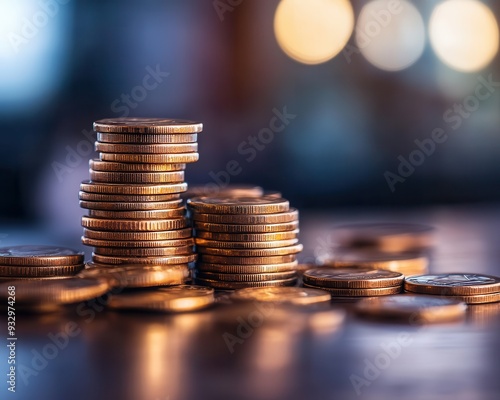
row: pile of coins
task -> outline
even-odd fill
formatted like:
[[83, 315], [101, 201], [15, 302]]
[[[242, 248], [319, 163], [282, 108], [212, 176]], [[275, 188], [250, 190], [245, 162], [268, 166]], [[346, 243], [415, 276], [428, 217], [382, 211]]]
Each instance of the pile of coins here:
[[303, 273], [303, 283], [304, 287], [325, 290], [331, 293], [332, 296], [338, 298], [352, 298], [378, 296], [396, 294], [401, 292], [404, 279], [403, 274], [397, 272], [364, 268], [325, 268], [311, 269]]
[[200, 284], [220, 289], [237, 289], [249, 287], [285, 286], [295, 285], [297, 279], [295, 268], [297, 264], [296, 256], [302, 249], [302, 245], [298, 243], [298, 210], [290, 208], [288, 200], [271, 195], [258, 197], [201, 197], [189, 199], [188, 204], [191, 214], [195, 231], [195, 241], [199, 260], [196, 265], [196, 281]]
[[434, 274], [415, 276], [409, 277], [405, 279], [404, 288], [406, 292], [438, 296], [442, 298], [450, 298], [459, 300], [469, 304], [480, 304], [500, 301], [500, 278], [494, 276], [468, 273], [449, 273], [447, 274]]
[[[89, 214], [81, 219], [84, 230], [82, 241], [85, 245], [94, 247], [92, 267], [128, 266], [128, 275], [142, 269], [143, 277], [134, 283], [140, 286], [141, 279], [148, 276], [152, 278], [143, 280], [145, 286], [152, 286], [156, 281], [154, 276], [163, 276], [161, 270], [173, 271], [171, 265], [177, 265], [187, 277], [189, 263], [195, 260], [191, 230], [185, 215], [185, 208], [182, 203], [181, 194], [187, 190], [187, 185], [184, 181], [185, 164], [197, 161], [199, 156], [197, 150], [197, 133], [202, 131], [202, 124], [194, 122], [168, 119], [119, 118], [96, 121], [93, 128], [97, 133], [96, 149], [99, 153], [99, 159], [90, 160], [90, 180], [82, 183], [79, 195], [81, 207], [89, 210]], [[161, 279], [156, 283], [164, 284], [165, 280]]]

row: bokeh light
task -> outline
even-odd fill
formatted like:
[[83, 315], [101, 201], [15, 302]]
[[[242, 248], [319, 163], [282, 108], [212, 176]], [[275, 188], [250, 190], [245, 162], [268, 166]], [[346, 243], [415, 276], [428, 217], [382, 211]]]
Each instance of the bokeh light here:
[[352, 33], [354, 25], [354, 15], [352, 7], [348, 0], [282, 0], [278, 6], [275, 14], [274, 23], [275, 36], [280, 47], [291, 58], [304, 64], [317, 64], [325, 62], [337, 55], [344, 47]]
[[425, 29], [423, 20], [418, 10], [407, 1], [403, 0], [396, 2], [389, 0], [376, 0], [366, 4], [361, 11], [357, 23], [355, 36], [356, 44], [363, 56], [373, 65], [383, 70], [392, 71], [402, 70], [412, 65], [420, 58], [425, 46]]
[[447, 0], [436, 7], [431, 16], [429, 30], [431, 44], [439, 58], [448, 66], [459, 71], [470, 72], [480, 70], [489, 64], [498, 51], [499, 39], [498, 25], [494, 15], [486, 5], [476, 0]]

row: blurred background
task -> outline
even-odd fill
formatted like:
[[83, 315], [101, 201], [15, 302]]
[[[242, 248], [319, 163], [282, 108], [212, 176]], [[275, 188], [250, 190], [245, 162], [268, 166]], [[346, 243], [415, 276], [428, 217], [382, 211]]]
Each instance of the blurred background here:
[[[294, 206], [307, 210], [362, 206], [405, 207], [432, 204], [492, 202], [500, 201], [500, 59], [498, 55], [500, 2], [468, 0], [427, 1], [385, 0], [362, 1], [334, 0], [163, 0], [133, 1], [26, 0], [0, 2], [0, 171], [1, 177], [0, 216], [4, 222], [40, 222], [61, 232], [80, 232], [79, 183], [88, 178], [88, 159], [93, 157], [92, 121], [103, 118], [129, 116], [185, 118], [203, 122], [205, 131], [199, 135], [200, 161], [187, 167], [187, 181], [191, 184], [251, 183], [282, 192]], [[237, 161], [237, 173], [227, 171], [227, 162]]]

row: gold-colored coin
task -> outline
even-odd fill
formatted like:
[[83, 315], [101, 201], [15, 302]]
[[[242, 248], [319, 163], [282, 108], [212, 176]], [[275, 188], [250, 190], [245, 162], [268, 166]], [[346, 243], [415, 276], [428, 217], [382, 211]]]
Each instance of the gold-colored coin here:
[[286, 223], [272, 224], [261, 224], [257, 225], [247, 224], [220, 224], [208, 223], [197, 221], [193, 221], [193, 225], [195, 229], [204, 231], [226, 233], [266, 233], [290, 231], [298, 229], [299, 223], [298, 221], [294, 221]]
[[188, 221], [184, 218], [157, 220], [131, 220], [123, 219], [119, 220], [113, 219], [105, 219], [82, 216], [82, 226], [89, 229], [115, 231], [162, 231], [180, 229], [184, 228], [188, 226]]
[[8, 266], [12, 265], [23, 266], [67, 266], [83, 264], [84, 260], [84, 256], [83, 252], [78, 252], [74, 250], [57, 246], [33, 245], [23, 245], [19, 246], [0, 247], [0, 265]]
[[359, 268], [327, 268], [321, 267], [305, 271], [303, 275], [303, 281], [308, 284], [321, 287], [344, 288], [376, 288], [396, 286], [401, 286], [405, 277], [401, 273], [385, 270], [379, 270]]
[[239, 290], [231, 294], [231, 297], [236, 300], [280, 303], [284, 303], [296, 305], [308, 305], [322, 303], [329, 303], [331, 299], [331, 294], [323, 290], [295, 287], [266, 287], [262, 288], [248, 288]]
[[148, 241], [158, 241], [180, 239], [190, 238], [192, 233], [190, 228], [164, 231], [148, 232], [118, 232], [94, 230], [84, 228], [84, 237], [91, 239], [103, 240], [130, 241], [139, 241], [143, 242]]
[[200, 285], [212, 287], [218, 289], [241, 289], [251, 287], [259, 287], [282, 286], [292, 286], [296, 284], [298, 279], [292, 278], [280, 280], [275, 280], [256, 282], [237, 282], [221, 281], [205, 279], [197, 278], [196, 282], [200, 284]]
[[101, 247], [94, 247], [94, 254], [113, 256], [131, 257], [152, 257], [159, 256], [182, 255], [188, 255], [193, 253], [192, 246], [180, 246], [176, 247], [166, 247], [144, 248], [123, 248]]
[[26, 277], [33, 278], [37, 277], [40, 278], [69, 276], [74, 275], [84, 268], [84, 264], [49, 266], [43, 265], [30, 266], [26, 265], [0, 265], [0, 275], [10, 277]]
[[379, 296], [396, 294], [401, 292], [401, 286], [390, 287], [374, 288], [342, 288], [322, 287], [308, 284], [304, 283], [304, 287], [319, 289], [325, 290], [331, 293], [332, 296], [345, 297], [362, 297]]
[[154, 154], [122, 153], [106, 153], [102, 152], [100, 155], [100, 160], [104, 161], [132, 163], [181, 163], [192, 163], [198, 161], [200, 155], [196, 152], [186, 153]]
[[277, 264], [293, 262], [296, 258], [296, 254], [283, 255], [279, 256], [259, 257], [241, 257], [219, 256], [203, 254], [200, 254], [200, 261], [207, 263], [221, 264], [238, 265], [256, 265]]
[[179, 193], [183, 192], [187, 190], [187, 183], [165, 184], [127, 184], [105, 183], [99, 183], [87, 181], [83, 181], [80, 186], [81, 191], [92, 193], [110, 194], [117, 195], [161, 195]]
[[500, 292], [495, 292], [497, 293], [480, 294], [476, 295], [459, 295], [449, 296], [452, 297], [458, 300], [465, 302], [467, 304], [482, 304], [498, 302], [500, 301]]
[[216, 224], [231, 224], [254, 225], [284, 224], [298, 221], [299, 214], [297, 210], [291, 207], [289, 211], [275, 214], [264, 214], [260, 215], [254, 214], [240, 214], [242, 215], [234, 214], [213, 214], [193, 213], [193, 220], [197, 222]]
[[102, 161], [98, 159], [90, 159], [89, 162], [89, 168], [96, 171], [121, 172], [159, 172], [178, 171], [182, 171], [186, 169], [186, 164], [181, 163], [177, 164], [171, 164], [167, 163], [161, 164], [144, 164], [122, 163], [114, 162]]
[[188, 246], [192, 247], [194, 244], [193, 238], [175, 239], [169, 240], [147, 241], [136, 241], [138, 240], [130, 241], [106, 240], [95, 239], [89, 238], [82, 236], [82, 243], [89, 246], [98, 247], [126, 248], [147, 248], [170, 247], [179, 247]]
[[206, 254], [223, 256], [242, 257], [261, 257], [276, 256], [300, 253], [303, 249], [303, 244], [297, 244], [292, 246], [272, 248], [258, 249], [234, 249], [218, 248], [204, 247], [197, 245], [197, 251], [202, 254]]
[[89, 172], [91, 180], [96, 182], [119, 183], [180, 183], [184, 181], [184, 171], [156, 172], [134, 172], [130, 173], [124, 172], [111, 172], [90, 170]]
[[197, 141], [197, 133], [175, 134], [166, 135], [156, 134], [128, 134], [106, 133], [97, 132], [97, 141], [101, 142], [110, 143], [150, 144], [187, 143], [193, 143]]
[[108, 307], [115, 309], [136, 310], [143, 310], [163, 312], [180, 312], [193, 311], [206, 308], [215, 302], [214, 289], [192, 285], [180, 285], [167, 288], [163, 288], [155, 291], [127, 293], [111, 296], [108, 302]]
[[134, 211], [117, 211], [95, 210], [89, 210], [89, 216], [97, 218], [120, 219], [169, 219], [181, 217], [185, 216], [185, 207], [176, 208], [164, 210], [156, 210]]
[[189, 199], [187, 203], [190, 208], [193, 209], [193, 213], [228, 214], [269, 214], [289, 211], [289, 202], [285, 199], [266, 196], [260, 197], [200, 197]]
[[196, 274], [196, 278], [204, 279], [220, 281], [239, 282], [257, 282], [279, 280], [294, 278], [296, 278], [296, 272], [292, 271], [269, 273], [244, 274], [236, 273], [218, 273], [198, 271]]
[[434, 296], [418, 295], [395, 295], [376, 298], [370, 298], [364, 299], [356, 304], [355, 311], [361, 315], [378, 318], [394, 318], [407, 320], [410, 323], [431, 323], [458, 319], [464, 316], [467, 307], [463, 302], [452, 298], [446, 298]]
[[263, 188], [259, 186], [247, 185], [237, 184], [239, 185], [227, 185], [222, 187], [213, 183], [209, 183], [205, 185], [190, 186], [183, 196], [183, 197], [188, 198], [204, 196], [213, 197], [213, 196], [230, 197], [261, 197], [264, 193]]
[[236, 242], [253, 242], [251, 241], [260, 242], [267, 241], [288, 240], [297, 238], [299, 231], [298, 229], [284, 232], [262, 233], [223, 233], [203, 231], [196, 230], [196, 237], [211, 240], [221, 241]]
[[86, 201], [81, 200], [79, 204], [81, 208], [95, 210], [120, 211], [137, 211], [160, 210], [170, 209], [177, 208], [182, 204], [182, 200], [176, 200], [161, 202], [108, 202]]
[[107, 153], [117, 153], [140, 154], [173, 154], [197, 152], [198, 148], [198, 144], [196, 143], [150, 144], [127, 144], [111, 143], [95, 142], [95, 147], [96, 151]]
[[103, 279], [108, 280], [110, 287], [131, 288], [135, 288], [183, 284], [190, 274], [187, 264], [175, 265], [165, 265], [161, 266], [151, 265], [102, 266], [93, 263], [87, 263], [88, 267], [79, 274], [79, 276]]
[[124, 117], [120, 118], [112, 118], [95, 121], [93, 127], [96, 132], [107, 133], [121, 133], [144, 134], [174, 134], [197, 133], [202, 131], [203, 127], [201, 123], [185, 120], [162, 118], [137, 118]]
[[192, 262], [196, 260], [196, 254], [182, 255], [168, 256], [146, 257], [136, 257], [108, 256], [92, 253], [92, 259], [95, 263], [108, 264], [118, 265], [123, 264], [149, 264], [162, 265], [183, 264]]
[[110, 288], [106, 282], [97, 279], [73, 277], [64, 279], [50, 280], [19, 280], [0, 284], [0, 298], [7, 299], [9, 286], [15, 286], [15, 292], [16, 308], [19, 306], [36, 306], [38, 307], [42, 305], [55, 306], [62, 304], [69, 304], [89, 300], [105, 294]]
[[276, 248], [280, 248], [294, 245], [298, 243], [298, 238], [293, 239], [274, 241], [252, 242], [245, 242], [241, 241], [235, 242], [221, 241], [209, 240], [201, 238], [195, 238], [196, 244], [201, 247], [205, 247], [225, 249], [257, 249]]
[[196, 269], [200, 271], [211, 272], [223, 273], [244, 274], [256, 274], [280, 272], [292, 271], [296, 271], [297, 261], [293, 261], [291, 262], [276, 264], [252, 265], [241, 265], [219, 264], [199, 262], [196, 265]]
[[[95, 193], [91, 193], [80, 191], [79, 194], [79, 199], [85, 201], [108, 202], [163, 202], [165, 201], [180, 200], [180, 194], [178, 193], [171, 194], [151, 195], [120, 195]], [[178, 201], [177, 204], [182, 204], [182, 201]]]
[[465, 296], [495, 293], [500, 292], [500, 277], [481, 274], [465, 273], [446, 273], [444, 274], [433, 274], [414, 276], [406, 278], [404, 284], [405, 290], [418, 293], [444, 295], [456, 295]]

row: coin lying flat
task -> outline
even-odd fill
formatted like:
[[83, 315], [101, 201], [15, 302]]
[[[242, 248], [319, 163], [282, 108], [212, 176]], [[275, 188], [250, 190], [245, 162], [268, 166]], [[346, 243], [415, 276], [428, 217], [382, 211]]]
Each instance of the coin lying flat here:
[[184, 255], [162, 256], [154, 257], [133, 257], [111, 256], [101, 255], [93, 253], [92, 256], [92, 260], [96, 263], [117, 265], [122, 264], [147, 264], [164, 265], [183, 264], [192, 262], [196, 260], [196, 255], [194, 254]]
[[104, 240], [131, 241], [155, 241], [179, 239], [187, 238], [191, 237], [191, 229], [189, 228], [174, 230], [150, 232], [121, 232], [93, 230], [85, 228], [84, 231], [84, 236], [91, 239]]
[[44, 265], [0, 265], [0, 275], [3, 276], [18, 278], [16, 277], [31, 278], [66, 277], [76, 274], [84, 268], [84, 264], [50, 266]]
[[194, 229], [216, 233], [218, 232], [223, 233], [266, 233], [290, 231], [298, 229], [298, 221], [293, 221], [285, 223], [273, 224], [216, 224], [194, 221], [193, 222]]
[[197, 152], [198, 148], [198, 143], [174, 143], [162, 144], [158, 143], [154, 144], [132, 144], [110, 143], [96, 142], [95, 147], [96, 151], [108, 153], [121, 153], [144, 154], [171, 154], [184, 153]]
[[222, 256], [243, 257], [264, 257], [286, 255], [300, 253], [303, 249], [303, 244], [297, 244], [291, 246], [271, 248], [257, 249], [234, 249], [218, 248], [204, 247], [197, 245], [197, 251], [202, 254], [218, 255]]
[[290, 208], [290, 211], [273, 214], [218, 214], [212, 214], [196, 213], [192, 216], [194, 221], [215, 224], [232, 224], [253, 225], [276, 224], [290, 223], [291, 222], [298, 221], [298, 210], [294, 208]]
[[449, 273], [447, 274], [432, 274], [415, 276], [406, 278], [404, 285], [405, 290], [415, 292], [428, 294], [451, 295], [462, 295], [466, 296], [473, 295], [486, 294], [500, 292], [500, 278], [488, 275], [463, 273]]
[[[181, 198], [179, 193], [155, 195], [115, 195], [111, 194], [91, 193], [80, 191], [79, 194], [79, 199], [85, 201], [108, 202], [160, 202], [178, 200]], [[180, 200], [178, 203], [181, 204]]]
[[169, 247], [164, 247], [142, 248], [124, 248], [102, 247], [94, 247], [94, 254], [113, 256], [134, 257], [152, 257], [159, 256], [182, 255], [188, 255], [193, 253], [192, 246], [173, 246]]
[[124, 143], [137, 144], [152, 144], [156, 143], [161, 144], [166, 143], [192, 143], [197, 142], [197, 133], [175, 134], [130, 134], [108, 133], [97, 132], [97, 141], [108, 143], [119, 143], [126, 144]]
[[190, 163], [198, 161], [199, 157], [199, 154], [195, 152], [187, 153], [153, 154], [137, 153], [107, 153], [101, 152], [99, 157], [101, 161], [140, 163]]
[[83, 236], [82, 238], [82, 243], [89, 246], [100, 247], [122, 248], [126, 248], [130, 249], [135, 248], [145, 248], [168, 247], [182, 247], [187, 246], [192, 247], [194, 244], [194, 240], [191, 238], [184, 238], [168, 240], [148, 241], [149, 240], [141, 241], [130, 241], [108, 240], [94, 239]]
[[89, 170], [91, 180], [95, 182], [118, 183], [147, 183], [145, 184], [154, 183], [182, 183], [184, 180], [184, 171], [153, 172], [115, 172], [99, 171]]
[[358, 314], [380, 318], [392, 318], [407, 319], [409, 323], [422, 322], [428, 323], [452, 320], [463, 317], [467, 307], [463, 302], [452, 298], [446, 298], [434, 296], [416, 295], [398, 295], [396, 296], [387, 296], [376, 298], [367, 298], [357, 303], [355, 309]]
[[294, 254], [277, 256], [261, 257], [241, 257], [219, 256], [210, 255], [204, 254], [200, 254], [200, 261], [208, 263], [223, 264], [232, 264], [247, 265], [258, 264], [256, 265], [275, 264], [286, 263], [295, 261], [296, 255]]
[[395, 286], [401, 286], [405, 277], [400, 273], [384, 270], [378, 270], [355, 268], [320, 268], [322, 267], [308, 270], [304, 272], [303, 279], [304, 283], [316, 286], [338, 288], [379, 288]]
[[255, 282], [240, 282], [220, 281], [209, 279], [196, 278], [196, 282], [201, 285], [206, 286], [212, 287], [218, 289], [239, 289], [251, 287], [259, 287], [282, 286], [292, 286], [296, 284], [297, 280], [296, 278], [292, 278], [280, 280], [274, 280]]
[[115, 219], [145, 219], [168, 219], [184, 217], [185, 213], [185, 207], [180, 207], [178, 208], [169, 209], [163, 210], [154, 210], [132, 211], [118, 211], [96, 210], [89, 210], [89, 216], [94, 218]]
[[155, 291], [127, 293], [111, 296], [108, 302], [108, 307], [115, 309], [134, 310], [144, 310], [168, 312], [172, 312], [193, 311], [205, 308], [214, 303], [215, 299], [214, 294], [214, 289], [192, 285], [180, 285], [167, 288], [163, 288]]
[[245, 274], [272, 273], [276, 272], [295, 271], [297, 265], [297, 261], [292, 261], [292, 262], [277, 264], [251, 265], [241, 265], [219, 264], [199, 262], [196, 265], [197, 270], [200, 271], [224, 273]]
[[251, 242], [237, 241], [233, 242], [209, 240], [201, 238], [196, 238], [195, 241], [198, 246], [215, 248], [228, 249], [256, 249], [277, 248], [294, 245], [298, 243], [298, 238], [293, 239], [273, 241], [255, 242]]
[[79, 264], [83, 264], [84, 258], [84, 254], [71, 249], [56, 246], [34, 245], [25, 245], [21, 246], [0, 247], [0, 265], [41, 266], [66, 266]]
[[464, 302], [467, 304], [482, 304], [498, 302], [500, 301], [500, 291], [495, 293], [482, 294], [472, 295], [457, 295], [449, 296]]
[[106, 183], [100, 183], [87, 181], [83, 181], [80, 186], [80, 190], [85, 192], [118, 195], [156, 195], [180, 193], [187, 190], [187, 183], [165, 184], [128, 184]]
[[196, 237], [204, 239], [220, 241], [237, 242], [258, 242], [269, 241], [286, 240], [295, 239], [299, 233], [298, 229], [288, 231], [284, 232], [262, 233], [224, 233], [204, 231], [196, 230]]
[[249, 288], [241, 289], [232, 293], [230, 297], [236, 300], [249, 301], [271, 302], [280, 303], [285, 303], [297, 305], [305, 305], [316, 304], [326, 302], [330, 302], [331, 298], [331, 294], [325, 291], [316, 289], [293, 287], [265, 287], [261, 288]]
[[241, 185], [243, 184], [235, 185], [227, 185], [223, 187], [216, 185], [210, 182], [209, 184], [197, 186], [190, 186], [188, 190], [185, 194], [185, 198], [190, 198], [194, 197], [207, 196], [214, 197], [212, 196], [227, 197], [261, 197], [264, 193], [263, 188], [259, 186], [249, 185]]
[[211, 272], [197, 271], [196, 278], [211, 280], [223, 281], [236, 282], [257, 282], [279, 280], [294, 278], [296, 277], [295, 271], [278, 272], [270, 273], [245, 274], [237, 273], [217, 273]]
[[185, 120], [162, 118], [135, 118], [126, 117], [122, 118], [112, 118], [99, 120], [94, 123], [94, 130], [97, 132], [108, 133], [159, 134], [173, 134], [196, 133], [201, 132], [203, 127], [201, 123]]
[[89, 229], [115, 231], [162, 231], [186, 228], [188, 224], [187, 220], [184, 218], [151, 220], [121, 219], [107, 219], [82, 216], [82, 226]]
[[321, 286], [312, 285], [304, 283], [304, 287], [310, 288], [321, 289], [330, 292], [332, 296], [345, 297], [361, 297], [380, 296], [387, 295], [396, 294], [401, 292], [401, 286], [388, 287], [370, 288], [336, 288]]
[[188, 200], [188, 206], [196, 212], [206, 213], [227, 214], [266, 214], [284, 212], [289, 211], [289, 202], [285, 199], [266, 196], [260, 197], [229, 197], [225, 198], [221, 197], [203, 197], [193, 198]]
[[89, 168], [95, 171], [120, 172], [159, 172], [180, 171], [184, 171], [186, 168], [186, 164], [144, 164], [122, 163], [102, 161], [98, 159], [90, 159], [89, 162]]
[[85, 201], [81, 200], [79, 204], [81, 208], [93, 210], [114, 211], [138, 211], [161, 210], [176, 208], [180, 206], [182, 200], [176, 200], [157, 202], [107, 202], [89, 201]]

